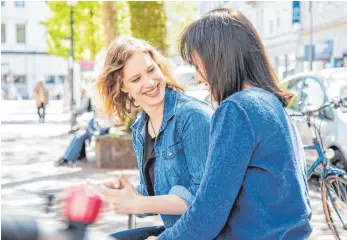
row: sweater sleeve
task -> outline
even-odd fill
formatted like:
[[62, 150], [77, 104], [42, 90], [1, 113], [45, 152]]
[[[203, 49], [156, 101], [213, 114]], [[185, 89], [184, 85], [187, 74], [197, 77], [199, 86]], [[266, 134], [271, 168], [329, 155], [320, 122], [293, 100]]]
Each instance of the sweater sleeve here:
[[166, 230], [157, 238], [161, 240], [166, 239], [202, 239], [212, 239], [216, 237], [225, 225], [242, 185], [244, 177], [256, 144], [256, 138], [250, 121], [245, 111], [235, 103], [226, 100], [217, 110], [212, 119], [210, 135], [210, 142], [206, 167], [199, 190], [197, 192], [196, 199], [173, 227]]

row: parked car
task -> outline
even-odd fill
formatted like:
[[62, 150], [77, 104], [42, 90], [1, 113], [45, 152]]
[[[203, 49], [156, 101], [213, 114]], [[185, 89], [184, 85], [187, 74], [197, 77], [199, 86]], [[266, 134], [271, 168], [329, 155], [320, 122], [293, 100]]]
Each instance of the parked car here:
[[[285, 87], [296, 95], [292, 102], [288, 105], [288, 112], [295, 111], [312, 110], [318, 108], [325, 103], [332, 100], [335, 97], [347, 97], [347, 68], [336, 68], [334, 69], [327, 69], [317, 72], [300, 73], [288, 77], [281, 81], [281, 85]], [[314, 121], [314, 126], [320, 131], [324, 149], [331, 148], [335, 151], [335, 155], [331, 162], [332, 164], [347, 171], [347, 107], [336, 108], [332, 107], [321, 111], [316, 117]], [[297, 121], [296, 124], [301, 134], [304, 144], [312, 144], [312, 135], [304, 121]]]

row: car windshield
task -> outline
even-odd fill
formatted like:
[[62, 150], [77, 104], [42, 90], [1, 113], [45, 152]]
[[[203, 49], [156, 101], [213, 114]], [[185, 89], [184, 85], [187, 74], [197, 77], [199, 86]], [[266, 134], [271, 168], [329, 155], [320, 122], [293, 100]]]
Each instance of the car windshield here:
[[[347, 97], [347, 71], [343, 71], [339, 72], [333, 73], [328, 76], [325, 77], [325, 84], [327, 88], [329, 96], [331, 97], [336, 96]], [[342, 111], [345, 113], [347, 113], [347, 107], [341, 107]]]

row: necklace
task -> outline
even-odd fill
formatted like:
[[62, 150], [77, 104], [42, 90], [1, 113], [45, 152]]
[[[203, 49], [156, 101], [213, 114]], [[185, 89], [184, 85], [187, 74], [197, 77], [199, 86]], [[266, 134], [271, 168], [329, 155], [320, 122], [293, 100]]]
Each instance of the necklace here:
[[157, 137], [157, 135], [155, 130], [154, 129], [151, 119], [149, 119], [151, 126], [152, 129], [155, 136], [155, 140]]

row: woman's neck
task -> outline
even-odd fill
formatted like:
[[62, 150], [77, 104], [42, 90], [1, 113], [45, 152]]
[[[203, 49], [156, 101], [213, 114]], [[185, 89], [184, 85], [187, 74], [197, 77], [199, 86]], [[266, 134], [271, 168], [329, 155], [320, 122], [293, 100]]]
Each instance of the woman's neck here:
[[151, 122], [151, 128], [153, 124], [153, 127], [155, 131], [155, 135], [157, 135], [159, 131], [163, 119], [164, 107], [164, 101], [163, 103], [157, 106], [152, 107], [144, 108], [144, 110], [149, 117], [149, 119]]

